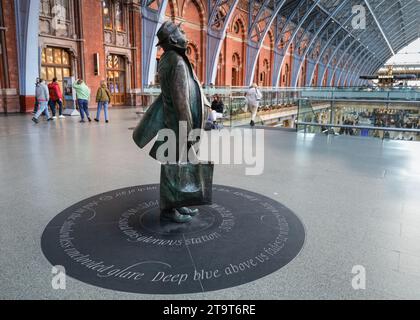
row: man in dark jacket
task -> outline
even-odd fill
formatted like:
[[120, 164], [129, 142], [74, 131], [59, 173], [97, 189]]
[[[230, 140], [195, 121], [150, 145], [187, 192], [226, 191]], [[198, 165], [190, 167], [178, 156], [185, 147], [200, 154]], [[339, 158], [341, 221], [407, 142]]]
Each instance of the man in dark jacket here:
[[217, 119], [222, 118], [223, 118], [224, 106], [223, 102], [220, 97], [220, 96], [216, 94], [213, 98], [212, 106], [211, 107], [211, 111], [209, 115], [209, 119], [214, 125], [217, 121]]
[[[207, 118], [205, 104], [210, 107], [203, 93], [199, 82], [186, 55], [187, 40], [184, 34], [177, 25], [170, 21], [166, 21], [159, 30], [157, 34], [159, 41], [158, 45], [162, 47], [164, 51], [159, 63], [159, 76], [162, 93], [150, 107], [133, 134], [133, 139], [140, 148], [144, 147], [158, 134], [158, 138], [149, 155], [159, 161], [160, 147], [168, 142], [159, 138], [161, 129], [169, 129], [176, 135], [176, 161], [180, 163], [189, 162], [182, 157], [190, 151], [197, 151], [197, 146], [181, 137], [181, 130], [185, 129], [187, 134], [196, 129], [202, 129]], [[164, 205], [167, 201], [166, 196], [173, 196], [162, 191], [162, 175], [161, 178], [161, 217], [179, 223], [189, 222], [198, 211], [184, 207], [168, 208]], [[198, 179], [197, 185], [191, 184], [191, 188], [199, 189], [199, 184], [203, 184], [202, 177], [193, 177]]]

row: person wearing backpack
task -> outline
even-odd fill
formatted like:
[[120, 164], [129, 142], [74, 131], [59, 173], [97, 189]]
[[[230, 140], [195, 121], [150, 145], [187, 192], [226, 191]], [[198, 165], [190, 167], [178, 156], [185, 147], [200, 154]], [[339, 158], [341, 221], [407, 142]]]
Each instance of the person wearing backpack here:
[[248, 106], [248, 110], [252, 111], [251, 112], [251, 121], [250, 123], [251, 127], [255, 127], [255, 121], [257, 114], [259, 106], [259, 103], [262, 98], [262, 94], [260, 90], [259, 91], [258, 86], [255, 82], [250, 88], [246, 94], [246, 98]]
[[101, 85], [98, 89], [96, 97], [96, 101], [98, 104], [97, 111], [97, 115], [95, 119], [93, 119], [97, 122], [101, 121], [100, 120], [100, 114], [103, 106], [104, 110], [105, 120], [107, 124], [109, 122], [108, 109], [109, 104], [111, 100], [111, 94], [107, 87], [106, 82], [102, 80]]

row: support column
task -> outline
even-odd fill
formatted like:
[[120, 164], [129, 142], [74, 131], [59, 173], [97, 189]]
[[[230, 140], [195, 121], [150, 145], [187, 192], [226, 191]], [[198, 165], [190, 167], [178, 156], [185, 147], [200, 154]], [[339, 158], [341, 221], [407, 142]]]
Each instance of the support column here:
[[312, 85], [311, 81], [312, 75], [314, 71], [315, 67], [315, 61], [311, 59], [308, 58], [307, 61], [307, 65], [306, 78], [305, 80], [306, 86], [310, 86]]
[[333, 87], [334, 85], [335, 87], [340, 85], [340, 81], [339, 83], [341, 76], [341, 75], [343, 71], [341, 68], [337, 68], [335, 73], [336, 75], [335, 79], [335, 83], [333, 83]]
[[39, 0], [15, 0], [15, 10], [18, 53], [19, 86], [20, 104], [20, 112], [28, 112], [33, 110], [35, 99], [35, 81], [39, 74], [39, 69], [40, 61], [38, 36], [39, 28]]
[[301, 65], [301, 63], [304, 58], [304, 56], [301, 56], [297, 54], [293, 54], [292, 76], [291, 82], [291, 86], [292, 86], [296, 87], [299, 79], [297, 79], [298, 75], [300, 75], [300, 71], [299, 69]]
[[[210, 1], [208, 5], [209, 11], [208, 10], [209, 16], [207, 32], [207, 44], [206, 75], [206, 85], [215, 84], [218, 70], [217, 68], [219, 59], [220, 52], [225, 38], [227, 29], [230, 23], [236, 8], [239, 0], [231, 0], [226, 1], [218, 0], [212, 5]], [[229, 7], [228, 11], [224, 19], [220, 19], [218, 12], [220, 9], [220, 7], [223, 3]], [[222, 28], [215, 28], [215, 25], [220, 25], [218, 24], [223, 24]]]
[[217, 72], [218, 61], [221, 48], [225, 34], [223, 31], [216, 32], [208, 29], [207, 38], [207, 53], [206, 80], [206, 85], [215, 84], [216, 80]]
[[259, 44], [254, 42], [250, 40], [248, 40], [247, 46], [246, 67], [245, 81], [245, 85], [248, 86], [252, 84], [254, 78], [255, 68], [257, 63], [257, 59], [260, 51], [260, 47]]
[[[325, 65], [323, 63], [319, 63], [318, 66], [318, 75], [324, 75], [324, 74], [326, 71]], [[324, 76], [318, 76], [318, 79], [317, 86], [320, 87], [322, 86], [324, 78]]]
[[281, 80], [280, 78], [281, 74], [281, 63], [283, 59], [283, 57], [284, 51], [280, 52], [277, 48], [274, 48], [274, 60], [273, 58], [274, 63], [272, 68], [273, 70], [272, 78], [272, 82], [273, 86], [277, 86], [276, 85], [280, 86]]
[[142, 81], [143, 87], [147, 87], [152, 81], [153, 84], [155, 74], [157, 49], [156, 45], [158, 41], [156, 36], [158, 29], [163, 24], [168, 0], [162, 0], [158, 10], [151, 9], [146, 6], [142, 6], [142, 59], [143, 63], [142, 68]]
[[[324, 72], [327, 73], [326, 78], [326, 86], [329, 86], [332, 80], [333, 75], [331, 73], [331, 69], [329, 65], [327, 65]], [[325, 80], [325, 77], [324, 78]]]

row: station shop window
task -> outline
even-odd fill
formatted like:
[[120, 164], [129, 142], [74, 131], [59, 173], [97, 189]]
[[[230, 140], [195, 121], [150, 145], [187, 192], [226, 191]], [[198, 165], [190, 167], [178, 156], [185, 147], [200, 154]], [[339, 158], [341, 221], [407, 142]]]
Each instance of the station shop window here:
[[47, 47], [42, 50], [41, 73], [41, 78], [46, 80], [47, 82], [51, 82], [56, 77], [61, 89], [63, 90], [62, 84], [65, 77], [70, 77], [72, 73], [71, 64], [71, 58], [69, 52], [65, 49], [61, 48], [57, 48]]

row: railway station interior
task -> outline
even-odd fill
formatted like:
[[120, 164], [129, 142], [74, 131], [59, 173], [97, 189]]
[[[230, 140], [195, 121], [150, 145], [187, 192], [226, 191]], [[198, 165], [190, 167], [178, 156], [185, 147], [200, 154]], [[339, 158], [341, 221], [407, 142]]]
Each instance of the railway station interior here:
[[[242, 300], [420, 300], [420, 1], [413, 0], [0, 0], [0, 300]], [[211, 203], [196, 207], [200, 212], [187, 223], [169, 223], [159, 218], [159, 176], [164, 165], [150, 157], [151, 144], [140, 150], [133, 140], [133, 134], [165, 89], [159, 74], [166, 60], [156, 34], [166, 20], [177, 24], [188, 40], [184, 56], [204, 99], [213, 105], [216, 97], [224, 106], [215, 119], [205, 119], [208, 133], [235, 155], [234, 161], [215, 161]], [[38, 80], [56, 84], [63, 110], [57, 105], [36, 120]], [[88, 86], [90, 119], [84, 119], [76, 85], [80, 79]], [[101, 85], [109, 92], [109, 116], [96, 113]], [[257, 91], [259, 110], [253, 115], [249, 100], [251, 90]], [[212, 108], [203, 106], [212, 115]]]

